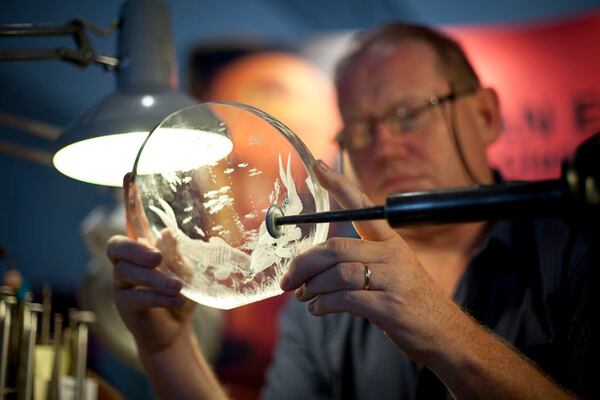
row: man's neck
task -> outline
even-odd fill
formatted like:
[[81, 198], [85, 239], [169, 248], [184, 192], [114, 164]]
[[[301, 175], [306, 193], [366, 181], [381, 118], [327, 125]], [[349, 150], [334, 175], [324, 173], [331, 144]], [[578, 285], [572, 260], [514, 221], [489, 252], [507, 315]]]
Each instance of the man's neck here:
[[414, 251], [418, 253], [425, 252], [458, 252], [470, 257], [473, 251], [477, 246], [485, 230], [486, 222], [474, 222], [476, 223], [446, 225], [428, 226], [400, 229], [396, 231], [404, 238]]

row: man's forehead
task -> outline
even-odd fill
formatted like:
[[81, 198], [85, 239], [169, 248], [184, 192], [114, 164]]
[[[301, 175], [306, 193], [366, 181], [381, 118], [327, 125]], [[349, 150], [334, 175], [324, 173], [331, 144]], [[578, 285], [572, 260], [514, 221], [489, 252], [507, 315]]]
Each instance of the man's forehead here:
[[398, 101], [415, 96], [432, 95], [445, 88], [446, 80], [438, 67], [438, 58], [431, 46], [420, 40], [405, 40], [400, 41], [376, 43], [372, 45], [353, 60], [343, 75], [339, 85], [340, 105], [344, 108], [348, 107], [353, 108], [357, 107], [363, 109], [368, 105], [372, 107], [378, 107], [378, 102], [383, 102], [382, 106], [389, 102]]
[[405, 39], [391, 39], [375, 42], [368, 46], [368, 48], [363, 51], [363, 54], [367, 55], [383, 57], [392, 57], [399, 53], [402, 54], [410, 53], [422, 57], [426, 61], [434, 61], [437, 59], [436, 54], [432, 46], [424, 40], [411, 38], [407, 38]]
[[422, 40], [410, 39], [404, 39], [399, 41], [387, 41], [373, 44], [360, 54], [351, 64], [348, 69], [348, 75], [365, 75], [373, 77], [373, 72], [380, 72], [386, 70], [396, 70], [405, 76], [415, 74], [424, 75], [433, 80], [441, 77], [441, 72], [439, 68], [439, 60], [437, 55], [431, 46]]

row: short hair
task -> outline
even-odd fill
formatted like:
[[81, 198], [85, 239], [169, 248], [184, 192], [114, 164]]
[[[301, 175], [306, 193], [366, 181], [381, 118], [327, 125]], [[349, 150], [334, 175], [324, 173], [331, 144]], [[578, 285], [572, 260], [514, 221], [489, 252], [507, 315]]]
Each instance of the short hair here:
[[419, 40], [431, 46], [438, 59], [438, 68], [453, 88], [460, 90], [477, 89], [480, 85], [479, 78], [459, 43], [445, 34], [426, 26], [401, 22], [394, 22], [369, 31], [361, 32], [355, 39], [354, 47], [337, 63], [335, 74], [337, 85], [351, 64], [360, 56], [379, 44], [386, 43], [395, 44], [407, 40]]

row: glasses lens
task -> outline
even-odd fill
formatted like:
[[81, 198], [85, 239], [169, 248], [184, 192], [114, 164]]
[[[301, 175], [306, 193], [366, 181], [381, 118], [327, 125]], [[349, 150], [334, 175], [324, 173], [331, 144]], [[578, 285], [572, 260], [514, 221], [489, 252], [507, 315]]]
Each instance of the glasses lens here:
[[407, 133], [417, 131], [424, 127], [430, 122], [432, 109], [428, 106], [422, 107], [399, 108], [390, 113], [383, 121], [388, 129], [393, 133]]
[[370, 124], [365, 121], [355, 121], [347, 125], [342, 134], [344, 146], [350, 150], [360, 150], [368, 147], [371, 141], [370, 128]]

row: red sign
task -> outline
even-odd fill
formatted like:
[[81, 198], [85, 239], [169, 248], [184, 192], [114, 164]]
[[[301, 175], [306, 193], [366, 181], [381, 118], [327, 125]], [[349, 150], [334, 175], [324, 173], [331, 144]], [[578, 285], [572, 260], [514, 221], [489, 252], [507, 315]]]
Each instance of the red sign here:
[[464, 27], [448, 29], [449, 33], [461, 42], [479, 74], [484, 85], [494, 87], [500, 96], [504, 127], [502, 135], [489, 151], [490, 160], [509, 179], [545, 179], [557, 177], [560, 173], [561, 161], [572, 154], [577, 145], [592, 134], [600, 131], [600, 12], [560, 22], [503, 27]]

